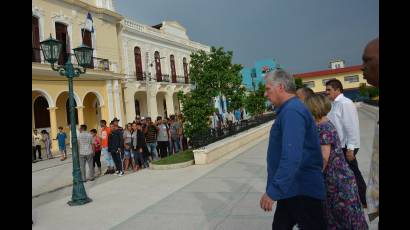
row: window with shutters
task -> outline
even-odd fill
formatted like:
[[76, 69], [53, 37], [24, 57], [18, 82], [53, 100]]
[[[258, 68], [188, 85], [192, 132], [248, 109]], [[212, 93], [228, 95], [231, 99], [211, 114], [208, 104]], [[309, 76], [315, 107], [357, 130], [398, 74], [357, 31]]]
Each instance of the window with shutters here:
[[33, 16], [32, 17], [32, 62], [41, 62], [40, 50], [39, 25], [39, 20], [37, 17]]
[[176, 83], [177, 82], [176, 79], [176, 73], [175, 62], [174, 55], [170, 55], [170, 61], [171, 69], [171, 73], [172, 83]]
[[188, 84], [188, 64], [185, 57], [183, 59], [183, 67], [184, 73], [185, 83]]
[[158, 51], [155, 51], [154, 55], [155, 59], [155, 63], [156, 75], [156, 80], [159, 82], [163, 81], [162, 80], [161, 66], [160, 59], [160, 55]]
[[[82, 41], [83, 44], [91, 48], [93, 48], [92, 43], [92, 37], [91, 32], [86, 29], [81, 29]], [[92, 68], [94, 68], [94, 64], [93, 59], [95, 58], [92, 58], [88, 68], [94, 69]]]
[[139, 47], [135, 47], [134, 49], [134, 53], [135, 63], [136, 72], [135, 72], [137, 80], [143, 80], [143, 73], [142, 66], [141, 51]]
[[67, 62], [68, 58], [68, 54], [70, 50], [69, 40], [69, 36], [67, 31], [67, 27], [66, 25], [62, 23], [57, 22], [55, 23], [56, 39], [62, 42], [62, 48], [58, 62], [59, 65], [63, 65]]

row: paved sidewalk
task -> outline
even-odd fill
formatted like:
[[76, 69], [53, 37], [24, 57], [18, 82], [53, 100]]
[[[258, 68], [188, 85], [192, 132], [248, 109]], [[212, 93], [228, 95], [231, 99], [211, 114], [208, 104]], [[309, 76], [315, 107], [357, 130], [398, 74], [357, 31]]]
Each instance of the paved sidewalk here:
[[[265, 213], [259, 207], [259, 199], [265, 190], [266, 182], [266, 161], [267, 137], [239, 149], [208, 165], [195, 165], [187, 168], [168, 170], [145, 170], [106, 182], [88, 189], [87, 192], [94, 202], [78, 207], [69, 207], [66, 203], [71, 197], [66, 197], [32, 209], [34, 224], [33, 229], [179, 229], [271, 229], [273, 213]], [[359, 166], [367, 182], [372, 140], [374, 128], [374, 120], [365, 113], [359, 112], [361, 131], [361, 148], [358, 155]], [[371, 229], [375, 229], [377, 221], [373, 221]]]

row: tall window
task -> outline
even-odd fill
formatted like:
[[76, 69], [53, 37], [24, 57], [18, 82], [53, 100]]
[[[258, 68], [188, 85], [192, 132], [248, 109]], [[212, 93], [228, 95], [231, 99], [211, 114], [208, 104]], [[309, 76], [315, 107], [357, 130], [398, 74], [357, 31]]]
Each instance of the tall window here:
[[[93, 47], [92, 44], [92, 39], [91, 32], [86, 29], [81, 29], [82, 40], [83, 44], [91, 48]], [[89, 61], [91, 61], [89, 65], [89, 68], [94, 68], [93, 58]]]
[[163, 81], [162, 80], [161, 66], [160, 59], [160, 55], [158, 51], [155, 51], [154, 55], [155, 59], [155, 63], [156, 75], [156, 80], [159, 82]]
[[188, 64], [185, 57], [183, 59], [183, 67], [184, 73], [185, 83], [188, 84]]
[[39, 30], [39, 20], [37, 17], [33, 16], [32, 17], [32, 62], [41, 62], [40, 51], [40, 47]]
[[176, 73], [175, 62], [174, 55], [170, 55], [170, 60], [171, 70], [172, 82], [174, 83], [178, 82], [176, 80]]
[[69, 38], [66, 25], [62, 23], [56, 22], [55, 25], [56, 35], [56, 39], [62, 42], [62, 48], [58, 62], [59, 65], [64, 65], [68, 59], [68, 55], [67, 54], [70, 49], [69, 44]]
[[135, 63], [136, 73], [137, 80], [143, 80], [143, 75], [142, 64], [141, 55], [141, 51], [139, 47], [135, 47], [134, 50]]

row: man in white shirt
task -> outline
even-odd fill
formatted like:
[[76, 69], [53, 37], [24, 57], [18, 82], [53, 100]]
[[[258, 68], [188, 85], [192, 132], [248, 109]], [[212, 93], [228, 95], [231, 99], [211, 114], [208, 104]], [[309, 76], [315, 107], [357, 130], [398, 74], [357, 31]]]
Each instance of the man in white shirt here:
[[361, 202], [364, 208], [367, 208], [366, 195], [366, 184], [358, 167], [358, 163], [355, 157], [360, 147], [360, 132], [358, 115], [356, 107], [351, 100], [343, 95], [343, 87], [340, 81], [336, 79], [333, 79], [326, 82], [326, 93], [328, 97], [332, 102], [332, 107], [327, 116], [335, 126], [339, 136], [343, 150], [345, 156], [350, 168], [354, 172], [358, 187]]
[[42, 139], [42, 135], [38, 133], [39, 132], [35, 129], [33, 130], [32, 139], [32, 151], [33, 155], [32, 160], [33, 163], [36, 162], [36, 153], [38, 150], [39, 160], [42, 160], [41, 153], [41, 146], [40, 142]]
[[94, 181], [94, 171], [93, 160], [94, 150], [93, 139], [92, 135], [88, 132], [86, 131], [88, 127], [84, 124], [80, 126], [80, 132], [77, 138], [78, 142], [78, 146], [80, 165], [81, 174], [83, 182], [86, 182], [86, 174], [85, 165], [87, 162], [89, 169], [89, 173], [90, 181]]

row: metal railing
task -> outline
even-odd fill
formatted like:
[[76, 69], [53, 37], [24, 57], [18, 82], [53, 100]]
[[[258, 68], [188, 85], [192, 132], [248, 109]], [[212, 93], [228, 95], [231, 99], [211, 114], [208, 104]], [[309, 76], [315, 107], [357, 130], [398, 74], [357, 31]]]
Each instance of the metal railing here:
[[169, 74], [162, 74], [160, 79], [157, 79], [157, 76], [154, 74], [153, 76], [152, 74], [148, 72], [138, 73], [134, 72], [134, 74], [133, 74], [136, 78], [137, 81], [146, 81], [165, 82], [171, 83], [188, 84], [193, 84], [188, 77], [186, 80], [184, 76], [177, 75], [174, 80]]
[[[92, 69], [106, 71], [110, 71], [110, 61], [107, 59], [96, 57], [92, 57], [92, 60], [89, 66], [87, 66], [87, 68]], [[43, 53], [42, 53], [40, 48], [32, 48], [32, 62], [43, 63], [45, 62], [43, 60], [42, 62]], [[71, 60], [74, 65], [77, 65], [77, 62], [76, 58], [72, 58]], [[75, 56], [72, 54], [67, 52], [66, 57]]]
[[240, 121], [234, 124], [228, 125], [224, 127], [214, 129], [212, 128], [205, 129], [201, 131], [194, 134], [191, 139], [192, 141], [192, 145], [194, 149], [202, 147], [223, 139], [228, 137], [242, 132], [275, 119], [275, 114], [272, 112], [266, 114], [253, 117], [249, 119]]

